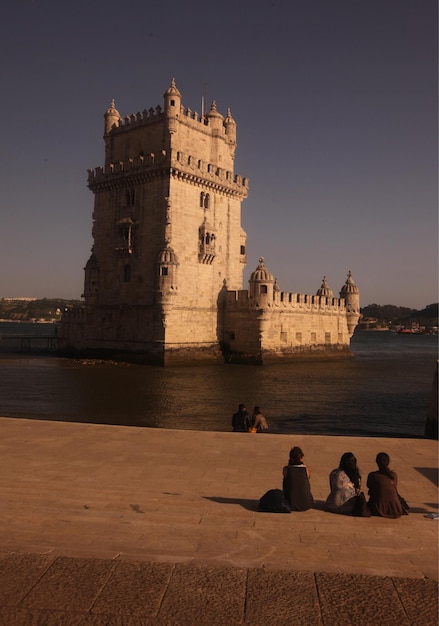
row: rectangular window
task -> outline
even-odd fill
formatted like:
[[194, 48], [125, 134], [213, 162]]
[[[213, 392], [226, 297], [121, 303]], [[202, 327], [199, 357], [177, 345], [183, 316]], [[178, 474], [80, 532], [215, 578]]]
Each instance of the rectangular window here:
[[124, 276], [123, 278], [124, 282], [130, 282], [131, 278], [131, 268], [128, 264], [124, 266]]

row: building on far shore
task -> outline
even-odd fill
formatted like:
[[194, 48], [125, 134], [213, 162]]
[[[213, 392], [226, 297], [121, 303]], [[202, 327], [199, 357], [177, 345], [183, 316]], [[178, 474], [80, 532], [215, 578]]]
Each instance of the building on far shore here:
[[105, 114], [105, 165], [89, 171], [88, 186], [95, 196], [92, 229], [93, 247], [85, 268], [84, 306], [69, 309], [63, 316], [60, 347], [63, 354], [132, 360], [163, 365], [200, 362], [248, 362], [261, 364], [299, 358], [350, 356], [350, 340], [360, 316], [359, 292], [350, 271], [337, 299], [324, 278], [321, 287], [312, 295], [283, 292], [262, 258], [250, 278], [248, 290], [243, 290], [243, 273], [247, 260], [247, 236], [241, 225], [241, 204], [248, 194], [248, 179], [233, 172], [236, 146], [236, 124], [229, 109], [225, 116], [219, 113], [214, 101], [208, 113], [200, 115], [182, 106], [181, 95], [173, 80], [164, 94], [164, 105], [122, 118], [112, 102]]

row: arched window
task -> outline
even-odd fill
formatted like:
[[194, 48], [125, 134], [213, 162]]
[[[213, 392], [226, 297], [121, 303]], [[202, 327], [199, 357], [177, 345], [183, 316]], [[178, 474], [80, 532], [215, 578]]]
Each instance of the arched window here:
[[203, 208], [204, 206], [204, 196], [205, 196], [204, 192], [201, 192], [200, 195], [200, 207]]
[[206, 193], [204, 199], [204, 208], [207, 209], [209, 208], [210, 202], [210, 197], [208, 193]]

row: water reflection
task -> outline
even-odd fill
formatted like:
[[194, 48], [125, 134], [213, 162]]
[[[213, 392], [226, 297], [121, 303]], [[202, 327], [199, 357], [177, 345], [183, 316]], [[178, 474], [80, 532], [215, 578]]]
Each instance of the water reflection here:
[[437, 353], [436, 337], [386, 337], [381, 333], [362, 333], [355, 337], [353, 347], [356, 352], [356, 359], [296, 363], [266, 367], [244, 366], [201, 366], [169, 369], [124, 364], [83, 362], [54, 358], [1, 357], [0, 362], [0, 414], [4, 416], [37, 418], [164, 428], [229, 431], [232, 414], [242, 400], [250, 411], [254, 405], [260, 405], [269, 422], [271, 433], [282, 433], [417, 436], [423, 435]]

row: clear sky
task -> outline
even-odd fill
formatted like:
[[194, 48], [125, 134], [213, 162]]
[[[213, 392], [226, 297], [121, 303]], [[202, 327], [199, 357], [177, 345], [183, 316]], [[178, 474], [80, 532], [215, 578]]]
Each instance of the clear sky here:
[[350, 269], [361, 293], [361, 304], [392, 304], [420, 309], [437, 301], [438, 230], [437, 225], [437, 1], [431, 0], [226, 0], [222, 2], [115, 0], [19, 0], [3, 6], [0, 24], [1, 141], [0, 146], [0, 297], [79, 298], [83, 290], [83, 269], [90, 253], [93, 195], [87, 188], [87, 169], [104, 164], [103, 115], [113, 98], [122, 117], [163, 103], [163, 94], [174, 76], [185, 106], [200, 111], [203, 93], [225, 115], [229, 106], [237, 124], [238, 142], [235, 172], [250, 179], [250, 195], [243, 204], [242, 223], [248, 234], [248, 264], [244, 276], [244, 288], [261, 255], [283, 291], [315, 294], [325, 274], [336, 296]]

